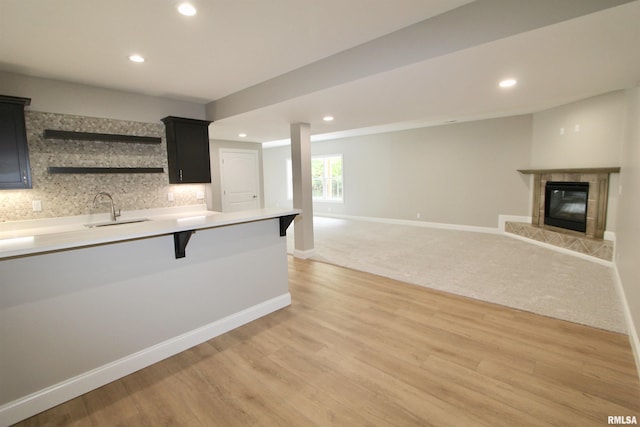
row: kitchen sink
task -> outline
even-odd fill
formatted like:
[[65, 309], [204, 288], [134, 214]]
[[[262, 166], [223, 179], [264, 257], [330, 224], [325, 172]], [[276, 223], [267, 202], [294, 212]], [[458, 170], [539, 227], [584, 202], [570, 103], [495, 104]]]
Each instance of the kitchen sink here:
[[149, 221], [149, 219], [147, 218], [140, 218], [136, 219], [129, 219], [114, 221], [99, 222], [97, 223], [85, 224], [85, 227], [91, 228], [102, 227], [113, 226], [127, 224]]

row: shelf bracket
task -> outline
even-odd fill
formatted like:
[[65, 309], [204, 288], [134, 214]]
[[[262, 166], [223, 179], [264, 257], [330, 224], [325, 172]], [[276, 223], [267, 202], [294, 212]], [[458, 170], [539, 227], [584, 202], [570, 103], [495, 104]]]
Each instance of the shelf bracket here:
[[174, 237], [174, 241], [175, 257], [177, 259], [186, 257], [186, 252], [185, 252], [187, 244], [191, 236], [196, 230], [188, 230], [186, 231], [177, 232], [173, 233]]
[[297, 215], [298, 214], [293, 214], [291, 215], [287, 215], [279, 217], [280, 229], [280, 236], [286, 236], [286, 230]]

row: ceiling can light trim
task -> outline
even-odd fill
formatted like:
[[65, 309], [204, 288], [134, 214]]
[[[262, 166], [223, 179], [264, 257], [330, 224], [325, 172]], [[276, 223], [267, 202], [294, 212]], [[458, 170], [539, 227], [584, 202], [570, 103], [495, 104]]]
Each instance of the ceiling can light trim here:
[[185, 2], [178, 5], [177, 9], [179, 13], [185, 16], [193, 16], [197, 14], [197, 11], [195, 7], [191, 4], [187, 2]]
[[137, 54], [133, 54], [128, 57], [128, 59], [131, 61], [137, 63], [142, 63], [146, 60], [141, 55]]
[[331, 115], [326, 115], [323, 117], [323, 121], [328, 122], [330, 122], [334, 120], [334, 117]]
[[517, 84], [517, 80], [512, 78], [508, 78], [508, 79], [501, 80], [498, 85], [502, 88], [509, 88], [513, 87]]

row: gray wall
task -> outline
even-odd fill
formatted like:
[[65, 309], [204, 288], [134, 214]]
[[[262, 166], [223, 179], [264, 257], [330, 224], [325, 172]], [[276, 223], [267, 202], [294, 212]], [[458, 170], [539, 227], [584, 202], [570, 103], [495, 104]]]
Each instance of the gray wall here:
[[266, 208], [281, 207], [293, 208], [293, 200], [287, 200], [287, 173], [286, 169], [287, 165], [286, 161], [291, 158], [291, 154], [290, 145], [263, 149], [263, 166], [264, 202]]
[[[533, 142], [530, 165], [534, 168], [568, 168], [620, 166], [620, 157], [623, 143], [625, 112], [626, 106], [624, 92], [616, 91], [536, 113], [533, 117]], [[580, 129], [576, 132], [576, 124]]]
[[54, 80], [26, 76], [4, 72], [0, 72], [0, 94], [5, 95], [31, 98], [31, 105], [26, 108], [35, 111], [48, 112], [151, 123], [161, 123], [161, 119], [169, 115], [199, 119], [205, 119], [205, 105], [159, 97], [143, 95]]
[[[410, 220], [418, 220], [431, 222], [488, 227], [498, 227], [498, 215], [529, 215], [529, 178], [518, 173], [516, 169], [528, 167], [530, 161], [532, 116], [527, 115], [507, 118], [471, 122], [312, 143], [312, 154], [343, 154], [344, 174], [344, 203], [314, 203], [314, 212]], [[286, 159], [290, 156], [288, 147], [264, 149], [265, 185], [266, 207], [291, 206], [291, 201], [286, 200]]]
[[[626, 297], [630, 314], [632, 316], [635, 329], [635, 346], [640, 345], [637, 334], [640, 329], [640, 265], [638, 261], [640, 256], [640, 173], [640, 88], [634, 88], [626, 92], [627, 117], [628, 117], [623, 146], [620, 179], [622, 191], [619, 197], [619, 205], [617, 221], [616, 263], [619, 275]], [[640, 371], [640, 348], [636, 347], [636, 360]]]

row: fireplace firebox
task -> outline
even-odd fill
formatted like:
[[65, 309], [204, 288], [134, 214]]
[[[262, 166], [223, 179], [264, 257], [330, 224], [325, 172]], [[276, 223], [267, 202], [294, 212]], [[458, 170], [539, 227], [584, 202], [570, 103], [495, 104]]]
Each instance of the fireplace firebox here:
[[589, 182], [569, 182], [547, 181], [545, 189], [545, 197], [544, 224], [581, 232], [585, 232], [587, 225], [587, 208], [589, 188]]

